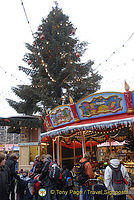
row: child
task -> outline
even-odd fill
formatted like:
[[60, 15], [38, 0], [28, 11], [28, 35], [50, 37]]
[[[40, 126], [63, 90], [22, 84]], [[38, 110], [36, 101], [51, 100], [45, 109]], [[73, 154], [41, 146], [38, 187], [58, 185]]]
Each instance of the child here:
[[30, 177], [28, 175], [28, 171], [23, 171], [21, 175], [20, 174], [20, 179], [22, 179], [18, 182], [17, 189], [17, 200], [31, 200], [33, 199], [31, 194], [30, 193], [28, 186], [28, 182], [30, 181]]

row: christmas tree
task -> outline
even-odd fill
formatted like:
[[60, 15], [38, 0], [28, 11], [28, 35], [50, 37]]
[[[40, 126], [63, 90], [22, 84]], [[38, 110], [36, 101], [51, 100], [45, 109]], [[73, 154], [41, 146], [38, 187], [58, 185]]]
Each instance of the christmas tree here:
[[44, 112], [44, 109], [53, 108], [56, 106], [61, 104], [64, 97], [65, 103], [69, 103], [69, 97], [70, 95], [75, 102], [81, 98], [97, 91], [100, 87], [100, 81], [103, 77], [93, 70], [92, 65], [95, 63], [89, 59], [87, 62], [81, 62], [81, 59], [80, 59], [86, 50], [87, 46], [87, 42], [80, 42], [75, 36], [76, 29], [70, 21], [68, 16], [63, 13], [62, 9], [59, 8], [57, 4], [56, 5], [45, 20], [43, 17], [41, 25], [39, 25], [38, 30], [34, 35], [34, 39], [33, 44], [25, 44], [30, 53], [26, 53], [23, 60], [29, 65], [29, 68], [23, 67], [19, 67], [19, 69], [26, 73], [31, 79], [31, 85], [25, 85], [12, 88], [16, 95], [23, 100], [19, 102], [14, 101], [10, 99], [7, 99], [8, 103], [19, 113], [23, 113], [28, 114], [36, 113], [37, 111]]

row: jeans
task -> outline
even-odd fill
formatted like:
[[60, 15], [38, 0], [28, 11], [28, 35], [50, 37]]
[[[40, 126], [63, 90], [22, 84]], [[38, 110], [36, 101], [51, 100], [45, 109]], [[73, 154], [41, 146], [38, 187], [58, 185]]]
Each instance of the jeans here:
[[11, 191], [10, 189], [11, 196], [11, 200], [15, 200], [15, 179], [13, 179], [11, 183]]
[[80, 186], [80, 191], [79, 200], [91, 200], [91, 196], [90, 191], [92, 187], [93, 186], [91, 186], [87, 188], [87, 187], [83, 185], [84, 186]]
[[[43, 197], [42, 197], [38, 195], [38, 200], [57, 200], [56, 190], [52, 187], [48, 186], [49, 187], [43, 187], [46, 191], [46, 195]], [[51, 191], [52, 191], [52, 192], [51, 193]]]

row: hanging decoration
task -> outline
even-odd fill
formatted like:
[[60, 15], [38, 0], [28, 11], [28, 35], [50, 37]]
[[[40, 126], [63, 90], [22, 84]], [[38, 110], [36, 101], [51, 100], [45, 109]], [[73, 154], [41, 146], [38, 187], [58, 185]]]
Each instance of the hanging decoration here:
[[72, 35], [76, 34], [75, 33], [75, 29], [72, 30]]
[[44, 40], [45, 39], [45, 35], [43, 33], [40, 37], [41, 40]]
[[28, 65], [29, 65], [33, 62], [31, 60], [28, 60]]
[[80, 55], [77, 51], [76, 56], [77, 57], [78, 57], [79, 59]]

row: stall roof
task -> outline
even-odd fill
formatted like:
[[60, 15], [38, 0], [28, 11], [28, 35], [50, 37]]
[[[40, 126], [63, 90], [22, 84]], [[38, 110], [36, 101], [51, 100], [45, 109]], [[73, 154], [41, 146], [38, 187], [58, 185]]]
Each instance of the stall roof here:
[[131, 118], [124, 118], [116, 120], [103, 121], [99, 122], [92, 123], [82, 124], [77, 125], [77, 124], [69, 126], [68, 126], [61, 128], [46, 132], [41, 134], [41, 138], [46, 137], [54, 137], [60, 135], [62, 132], [64, 135], [70, 131], [73, 131], [71, 130], [76, 131], [74, 130], [78, 131], [76, 130], [80, 131], [84, 129], [84, 130], [88, 130], [94, 127], [96, 128], [101, 126], [102, 128], [105, 127], [110, 127], [114, 125], [117, 126], [119, 124], [123, 124], [123, 123], [125, 124], [134, 122], [134, 117], [129, 117]]

